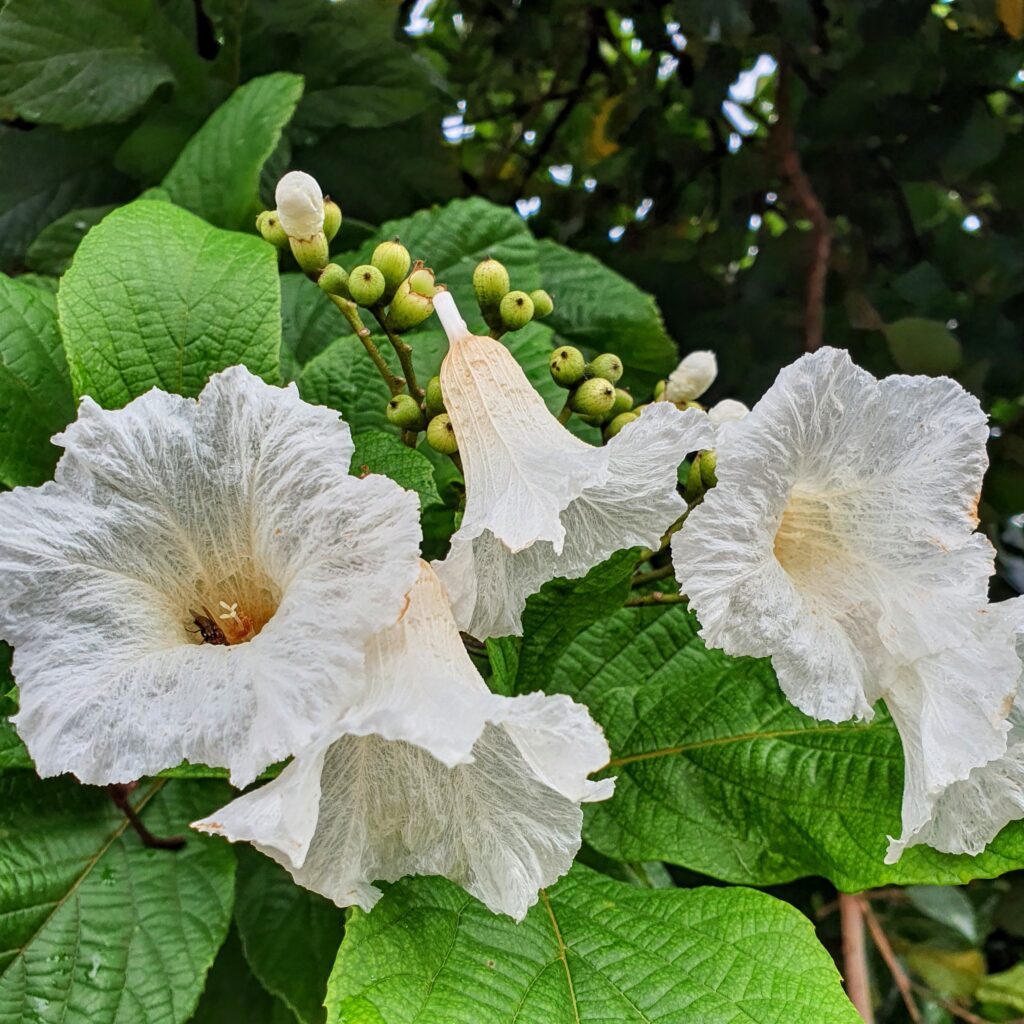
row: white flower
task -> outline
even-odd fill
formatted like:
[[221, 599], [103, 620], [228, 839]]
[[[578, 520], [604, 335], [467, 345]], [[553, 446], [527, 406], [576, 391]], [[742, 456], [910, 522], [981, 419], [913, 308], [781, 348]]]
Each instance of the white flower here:
[[300, 240], [313, 238], [324, 229], [324, 200], [321, 188], [315, 178], [305, 172], [292, 171], [285, 174], [277, 184], [275, 198], [279, 220], [288, 236]]
[[923, 842], [945, 853], [979, 854], [1009, 821], [1024, 817], [1024, 700], [1020, 691], [1024, 646], [1024, 597], [986, 607], [974, 614], [972, 640], [900, 669], [888, 689], [885, 699], [902, 738], [906, 765], [901, 838], [891, 840], [886, 862], [895, 863], [906, 848]]
[[976, 533], [976, 506], [986, 462], [986, 419], [976, 400], [950, 379], [897, 376], [878, 381], [836, 349], [823, 349], [785, 368], [766, 395], [745, 418], [720, 430], [717, 446], [717, 483], [672, 542], [678, 580], [701, 621], [706, 642], [736, 655], [771, 656], [783, 691], [801, 709], [817, 718], [839, 721], [858, 715], [868, 718], [892, 668], [969, 640], [971, 610], [984, 606], [992, 561], [991, 545]]
[[419, 538], [417, 498], [381, 476], [358, 480], [346, 474], [353, 448], [348, 428], [333, 411], [301, 402], [295, 388], [271, 388], [241, 366], [212, 377], [197, 401], [153, 390], [118, 411], [104, 411], [86, 397], [76, 421], [53, 440], [66, 448], [52, 483], [0, 494], [0, 634], [15, 647], [14, 668], [22, 706], [15, 723], [43, 776], [71, 772], [88, 783], [126, 782], [187, 760], [228, 767], [236, 785], [248, 784], [264, 767], [309, 744], [346, 704], [346, 693], [361, 676], [365, 639], [395, 620], [417, 571]]
[[654, 403], [603, 447], [589, 446], [566, 430], [548, 410], [514, 358], [499, 341], [469, 334], [449, 292], [440, 292], [433, 301], [451, 344], [441, 368], [442, 388], [463, 463], [467, 491], [465, 512], [447, 558], [436, 567], [451, 597], [459, 627], [479, 638], [521, 632], [521, 614], [527, 596], [553, 577], [578, 577], [619, 549], [636, 545], [654, 547], [685, 507], [676, 491], [676, 469], [687, 453], [712, 445], [714, 432], [706, 416], [695, 409], [682, 413], [669, 403]]
[[723, 399], [708, 410], [708, 416], [711, 422], [716, 428], [726, 423], [737, 422], [745, 417], [749, 412], [748, 407], [742, 402], [732, 399]]
[[408, 874], [444, 875], [462, 886], [494, 910], [521, 920], [541, 888], [566, 873], [580, 844], [581, 803], [611, 796], [614, 781], [590, 782], [587, 775], [607, 763], [609, 751], [602, 733], [583, 707], [564, 697], [535, 693], [511, 699], [490, 693], [466, 654], [440, 581], [425, 562], [400, 622], [370, 642], [364, 687], [338, 726], [334, 739], [300, 754], [275, 781], [232, 802], [194, 827], [251, 843], [287, 868], [297, 882], [345, 906], [354, 904], [369, 910], [381, 895], [373, 881], [393, 881]]
[[666, 383], [665, 398], [671, 402], [682, 403], [695, 400], [705, 393], [717, 377], [718, 368], [715, 353], [711, 351], [696, 351], [687, 355], [670, 375]]

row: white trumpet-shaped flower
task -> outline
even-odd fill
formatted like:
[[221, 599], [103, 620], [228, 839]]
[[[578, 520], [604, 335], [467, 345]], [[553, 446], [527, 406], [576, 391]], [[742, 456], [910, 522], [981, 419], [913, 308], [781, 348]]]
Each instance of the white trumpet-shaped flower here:
[[[988, 606], [972, 615], [973, 634], [970, 641], [898, 669], [886, 692], [886, 703], [901, 735], [906, 764], [901, 837], [890, 841], [886, 862], [896, 862], [907, 847], [923, 843], [947, 853], [978, 855], [1008, 822], [1024, 817], [1024, 699], [1020, 691], [1024, 653], [1024, 597]], [[1007, 693], [1007, 682], [1016, 683]]]
[[591, 782], [586, 777], [609, 760], [605, 737], [584, 708], [564, 696], [526, 695], [509, 699], [489, 692], [464, 649], [441, 582], [424, 562], [401, 620], [369, 643], [364, 684], [330, 740], [301, 753], [273, 782], [232, 802], [194, 827], [238, 841], [248, 841], [284, 866], [298, 882], [344, 906], [372, 907], [381, 894], [373, 881], [393, 881], [409, 874], [444, 875], [462, 886], [492, 909], [521, 920], [542, 888], [566, 873], [580, 844], [581, 802], [608, 798], [614, 781]]
[[693, 409], [683, 413], [669, 403], [654, 403], [603, 447], [589, 446], [569, 432], [549, 411], [515, 359], [499, 341], [470, 334], [448, 292], [440, 292], [433, 301], [451, 344], [441, 368], [442, 391], [458, 443], [466, 481], [466, 509], [447, 558], [435, 566], [449, 593], [460, 628], [479, 638], [521, 633], [521, 614], [527, 597], [553, 577], [577, 578], [619, 549], [636, 545], [654, 547], [685, 507], [676, 491], [676, 469], [687, 453], [712, 445], [714, 432], [705, 414]]
[[278, 217], [284, 230], [289, 237], [301, 240], [311, 239], [323, 230], [325, 214], [323, 193], [318, 182], [309, 174], [299, 171], [292, 171], [285, 174], [277, 183], [275, 195]]
[[786, 367], [764, 397], [746, 417], [720, 430], [717, 446], [717, 483], [672, 541], [677, 579], [700, 619], [706, 642], [736, 655], [771, 656], [784, 693], [802, 710], [818, 718], [841, 721], [855, 715], [870, 717], [884, 671], [892, 661], [905, 663], [950, 646], [949, 628], [969, 634], [968, 626], [951, 626], [942, 612], [952, 607], [977, 608], [984, 604], [993, 555], [988, 540], [974, 533], [978, 496], [986, 463], [986, 419], [977, 401], [951, 379], [896, 376], [879, 381], [853, 364], [846, 352], [825, 348]]
[[104, 411], [86, 397], [76, 421], [53, 440], [65, 448], [53, 482], [0, 495], [0, 633], [13, 647], [21, 709], [14, 722], [43, 776], [70, 771], [88, 783], [126, 782], [187, 760], [228, 767], [236, 784], [247, 784], [266, 766], [306, 746], [346, 707], [346, 694], [361, 676], [365, 641], [397, 618], [418, 566], [417, 499], [382, 476], [359, 480], [346, 475], [353, 448], [348, 428], [332, 410], [303, 403], [294, 387], [272, 388], [241, 366], [212, 377], [197, 401], [153, 390], [117, 411]]
[[710, 388], [717, 376], [718, 371], [717, 360], [714, 351], [695, 351], [685, 357], [667, 379], [665, 391], [665, 396], [668, 401], [681, 403], [696, 400]]

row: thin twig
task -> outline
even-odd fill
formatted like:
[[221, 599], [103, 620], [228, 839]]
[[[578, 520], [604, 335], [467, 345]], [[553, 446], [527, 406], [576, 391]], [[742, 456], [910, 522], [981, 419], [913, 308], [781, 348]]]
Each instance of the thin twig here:
[[567, 398], [565, 403], [557, 418], [560, 424], [565, 425], [571, 417], [572, 413], [571, 400]]
[[136, 783], [129, 784], [111, 784], [107, 786], [108, 793], [116, 806], [122, 811], [137, 834], [145, 847], [158, 849], [177, 850], [182, 849], [186, 844], [186, 838], [182, 836], [160, 837], [153, 835], [143, 823], [129, 800], [129, 794], [135, 789]]
[[898, 989], [912, 1021], [918, 1024], [923, 1018], [914, 1000], [911, 981], [896, 956], [881, 925], [866, 899], [857, 896], [859, 907], [874, 943], [891, 974]]
[[423, 398], [424, 392], [418, 385], [412, 359], [412, 348], [397, 334], [388, 327], [380, 307], [374, 307], [371, 311], [397, 355], [407, 382], [410, 394], [418, 400]]
[[634, 574], [631, 581], [631, 586], [634, 588], [671, 576], [674, 572], [674, 566], [670, 564], [645, 572]]
[[[981, 1017], [967, 1010], [956, 1003], [939, 995], [926, 987], [916, 983], [912, 983], [912, 987], [926, 997], [938, 1003], [953, 1016], [970, 1024], [994, 1024], [989, 1019]], [[1015, 1018], [1005, 1024], [1024, 1024], [1024, 1018]]]
[[661, 605], [685, 604], [689, 601], [686, 595], [659, 591], [651, 594], [628, 598], [624, 603], [623, 607], [635, 607]]
[[796, 147], [790, 89], [791, 73], [789, 61], [782, 59], [779, 64], [776, 106], [777, 118], [770, 135], [781, 179], [788, 186], [792, 196], [811, 224], [810, 240], [811, 260], [807, 273], [805, 297], [805, 348], [809, 353], [819, 349], [823, 339], [825, 295], [832, 239], [831, 225], [823, 206], [815, 193], [811, 180], [803, 169]]
[[874, 1016], [870, 990], [864, 930], [863, 904], [856, 894], [839, 893], [838, 899], [842, 944], [843, 970], [847, 993], [856, 1010], [867, 1024], [873, 1024]]
[[387, 385], [393, 396], [403, 392], [405, 385], [405, 381], [393, 373], [391, 369], [381, 355], [372, 339], [371, 332], [362, 322], [355, 304], [339, 296], [329, 295], [330, 299], [340, 310], [363, 345], [374, 364]]

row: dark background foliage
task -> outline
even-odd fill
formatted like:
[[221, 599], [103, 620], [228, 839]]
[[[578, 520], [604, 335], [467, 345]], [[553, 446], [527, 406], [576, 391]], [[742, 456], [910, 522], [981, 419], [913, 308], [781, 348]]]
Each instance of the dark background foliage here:
[[[0, 208], [0, 270], [10, 274], [59, 275], [85, 231], [117, 204], [160, 184], [186, 142], [238, 84], [273, 71], [294, 71], [306, 77], [304, 99], [262, 174], [266, 202], [282, 169], [303, 167], [336, 190], [346, 212], [345, 245], [353, 249], [378, 223], [454, 197], [478, 195], [518, 210], [536, 234], [594, 254], [654, 295], [680, 349], [714, 348], [722, 372], [709, 398], [757, 399], [781, 367], [820, 342], [845, 346], [873, 372], [949, 373], [977, 394], [992, 417], [991, 466], [982, 507], [983, 527], [1001, 550], [998, 597], [1024, 590], [1024, 3], [1019, 0], [705, 0], [585, 2], [578, 0], [443, 0], [398, 4], [369, 0], [162, 0], [133, 7], [130, 60], [119, 48], [128, 3], [90, 0], [89, 34], [101, 53], [108, 32], [111, 52], [69, 80], [61, 103], [46, 101], [11, 69], [10, 55], [24, 40], [0, 38]], [[928, 1021], [1005, 1020], [1024, 1015], [1024, 975], [994, 983], [986, 976], [1016, 967], [1023, 947], [1024, 884], [1012, 876], [959, 889], [885, 890], [872, 903]], [[772, 890], [818, 918], [822, 937], [838, 955], [839, 929], [830, 886], [810, 881]], [[892, 973], [872, 946], [879, 1021], [910, 1020]], [[9, 0], [5, 11], [64, 27], [74, 0]], [[685, 885], [708, 880], [638, 865], [635, 880]]]

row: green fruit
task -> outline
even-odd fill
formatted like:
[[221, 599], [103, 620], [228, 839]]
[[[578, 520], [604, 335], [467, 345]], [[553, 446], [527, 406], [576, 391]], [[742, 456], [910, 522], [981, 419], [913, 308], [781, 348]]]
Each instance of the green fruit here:
[[497, 310], [502, 300], [510, 288], [510, 279], [507, 269], [499, 261], [489, 258], [477, 265], [474, 271], [472, 280], [474, 290], [479, 307], [485, 312]]
[[409, 284], [412, 291], [427, 298], [433, 298], [437, 290], [435, 283], [435, 275], [431, 269], [420, 266], [409, 276]]
[[317, 281], [318, 286], [328, 294], [340, 296], [347, 298], [349, 294], [348, 287], [348, 273], [338, 264], [331, 263], [323, 268]]
[[716, 473], [717, 463], [717, 456], [715, 450], [707, 450], [700, 453], [699, 460], [699, 468], [702, 484], [705, 490], [712, 488], [717, 484], [717, 477]]
[[549, 365], [551, 376], [558, 385], [565, 388], [572, 388], [583, 378], [586, 362], [584, 356], [577, 348], [570, 346], [562, 346], [552, 353]]
[[385, 410], [388, 421], [398, 427], [408, 430], [421, 430], [425, 422], [424, 417], [419, 405], [414, 398], [406, 394], [401, 394], [393, 397], [388, 403]]
[[615, 389], [611, 383], [601, 378], [594, 378], [584, 381], [573, 394], [571, 401], [572, 409], [581, 415], [603, 417], [607, 416], [614, 403], [615, 397]]
[[596, 357], [590, 364], [591, 375], [602, 378], [614, 384], [623, 376], [623, 365], [618, 356], [612, 353], [605, 353]]
[[276, 211], [264, 211], [256, 217], [256, 226], [258, 231], [264, 239], [280, 248], [287, 248], [289, 243], [288, 236], [280, 222]]
[[385, 283], [385, 294], [389, 297], [393, 295], [404, 280], [409, 271], [411, 264], [411, 257], [407, 248], [396, 240], [380, 243], [375, 249], [371, 258], [371, 265], [380, 271]]
[[446, 411], [442, 395], [440, 377], [435, 375], [428, 381], [425, 392], [425, 407], [428, 418], [432, 418]]
[[455, 454], [458, 449], [456, 437], [448, 414], [441, 413], [430, 420], [426, 432], [426, 438], [431, 447], [442, 454], [451, 455]]
[[353, 269], [348, 278], [348, 287], [353, 300], [358, 304], [365, 307], [371, 307], [379, 302], [384, 294], [386, 286], [384, 276], [378, 268], [371, 265], [360, 265]]
[[614, 416], [607, 425], [605, 429], [605, 437], [609, 439], [615, 436], [629, 423], [639, 418], [639, 414], [631, 411], [627, 411]]
[[534, 310], [533, 302], [527, 293], [520, 291], [509, 291], [500, 302], [499, 312], [502, 323], [509, 330], [517, 330], [522, 328], [533, 318]]
[[701, 466], [701, 454], [698, 453], [693, 459], [690, 465], [684, 487], [684, 496], [687, 501], [691, 503], [702, 496], [705, 490], [702, 479]]
[[342, 222], [342, 212], [338, 204], [336, 203], [327, 196], [324, 201], [324, 218], [323, 231], [329, 243], [335, 237], [340, 229]]
[[667, 384], [666, 380], [662, 379], [657, 382], [654, 388], [653, 395], [656, 401], [657, 400], [661, 399], [665, 391]]
[[609, 419], [612, 419], [621, 414], [631, 411], [634, 405], [634, 401], [632, 396], [627, 390], [620, 388], [616, 388], [614, 402], [609, 414]]
[[433, 311], [433, 300], [413, 291], [408, 280], [401, 283], [391, 301], [385, 322], [388, 328], [395, 333], [401, 333], [417, 326], [430, 316]]
[[547, 292], [541, 289], [537, 289], [530, 293], [530, 297], [534, 305], [534, 319], [540, 319], [546, 317], [553, 312], [554, 306], [552, 298]]

